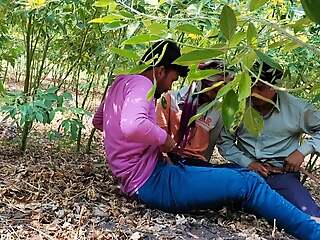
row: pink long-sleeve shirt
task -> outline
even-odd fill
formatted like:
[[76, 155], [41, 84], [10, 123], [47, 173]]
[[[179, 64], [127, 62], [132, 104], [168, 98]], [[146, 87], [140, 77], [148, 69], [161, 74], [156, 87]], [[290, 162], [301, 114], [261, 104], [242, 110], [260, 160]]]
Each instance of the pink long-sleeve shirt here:
[[130, 195], [134, 194], [147, 180], [153, 171], [160, 156], [159, 146], [165, 143], [167, 133], [156, 124], [155, 105], [155, 98], [148, 102], [147, 97], [148, 92], [152, 87], [152, 82], [147, 78], [141, 75], [119, 75], [110, 88], [103, 103], [99, 107], [93, 119], [93, 125], [98, 129], [104, 131], [104, 143], [107, 160], [112, 172], [120, 182], [122, 191]]

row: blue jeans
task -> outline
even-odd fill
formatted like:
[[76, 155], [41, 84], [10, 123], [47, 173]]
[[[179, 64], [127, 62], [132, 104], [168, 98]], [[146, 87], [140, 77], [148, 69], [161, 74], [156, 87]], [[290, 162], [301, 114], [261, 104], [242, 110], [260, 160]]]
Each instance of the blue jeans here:
[[278, 226], [299, 239], [309, 239], [320, 240], [320, 225], [310, 219], [310, 216], [302, 212], [270, 188], [262, 178], [254, 173], [242, 168], [233, 169], [227, 168], [219, 168], [188, 166], [182, 163], [175, 165], [167, 164], [159, 161], [154, 171], [147, 181], [138, 191], [136, 195], [139, 199], [150, 207], [160, 209], [169, 212], [187, 212], [198, 209], [213, 209], [221, 207], [229, 203], [241, 201], [243, 207], [265, 218], [271, 223], [276, 218]]
[[286, 173], [284, 174], [277, 174], [271, 175], [266, 178], [265, 177], [266, 181], [272, 189], [276, 191], [286, 199], [301, 210], [308, 214], [313, 216], [320, 217], [320, 208], [313, 199], [309, 191], [304, 187], [299, 178], [299, 174], [295, 173]]

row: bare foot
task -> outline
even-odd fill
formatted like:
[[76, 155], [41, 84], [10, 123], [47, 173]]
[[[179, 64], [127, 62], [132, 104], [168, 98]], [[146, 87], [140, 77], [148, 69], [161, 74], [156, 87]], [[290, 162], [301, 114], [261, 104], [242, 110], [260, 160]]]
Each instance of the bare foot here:
[[320, 224], [320, 218], [318, 217], [311, 216], [313, 217], [310, 218], [316, 221], [316, 222]]

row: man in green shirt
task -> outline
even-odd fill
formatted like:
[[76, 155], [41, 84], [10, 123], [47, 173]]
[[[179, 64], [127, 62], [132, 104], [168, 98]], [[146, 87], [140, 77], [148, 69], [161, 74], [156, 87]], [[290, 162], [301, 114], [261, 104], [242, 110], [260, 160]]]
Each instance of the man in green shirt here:
[[[299, 169], [304, 160], [305, 156], [316, 152], [320, 152], [320, 112], [315, 109], [312, 105], [283, 91], [276, 91], [272, 86], [276, 81], [282, 78], [282, 71], [271, 67], [267, 64], [263, 63], [260, 78], [252, 88], [252, 96], [250, 102], [254, 109], [258, 111], [264, 118], [264, 128], [258, 137], [252, 136], [242, 124], [233, 135], [224, 128], [221, 134], [218, 144], [219, 151], [224, 158], [237, 164], [257, 172], [264, 177], [270, 186], [284, 197], [303, 211], [313, 216], [320, 217], [320, 209], [312, 198], [309, 192], [302, 184], [299, 179]], [[310, 139], [306, 140], [300, 146], [300, 138], [303, 133], [310, 135]], [[255, 71], [257, 76], [259, 71], [259, 66], [255, 64]]]

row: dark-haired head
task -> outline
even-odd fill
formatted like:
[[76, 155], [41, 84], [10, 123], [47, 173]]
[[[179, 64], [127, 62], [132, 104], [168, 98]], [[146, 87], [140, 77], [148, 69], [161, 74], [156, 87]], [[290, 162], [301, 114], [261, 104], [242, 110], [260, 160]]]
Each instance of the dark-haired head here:
[[[256, 62], [253, 67], [252, 70], [255, 75], [258, 76], [261, 67], [260, 79], [261, 79], [269, 83], [274, 84], [281, 80], [283, 76], [283, 70], [278, 67], [273, 67], [263, 61], [262, 63]], [[255, 76], [251, 77], [255, 80]]]
[[184, 77], [188, 76], [187, 75], [189, 70], [187, 66], [177, 65], [179, 64], [174, 64], [173, 62], [181, 56], [180, 48], [178, 47], [176, 43], [170, 40], [162, 40], [155, 43], [147, 50], [143, 56], [140, 61], [140, 63], [145, 63], [151, 60], [150, 66], [147, 70], [153, 68], [151, 67], [156, 67], [163, 66], [166, 68], [171, 69], [175, 69], [179, 74], [179, 76]]
[[181, 56], [180, 49], [174, 41], [168, 40], [162, 40], [153, 44], [146, 52], [141, 59], [140, 64], [144, 63], [148, 63], [150, 66], [142, 74], [146, 76], [150, 79], [154, 78], [157, 82], [157, 86], [155, 94], [155, 98], [159, 98], [163, 92], [170, 90], [173, 82], [177, 80], [179, 76], [186, 77], [189, 70], [188, 67], [176, 64], [173, 62]]
[[[252, 71], [256, 76], [251, 76], [255, 83], [251, 90], [254, 94], [252, 99], [251, 102], [254, 107], [258, 109], [267, 108], [271, 107], [272, 106], [269, 101], [262, 100], [264, 99], [262, 98], [269, 100], [274, 101], [277, 95], [275, 89], [271, 86], [261, 81], [255, 81], [257, 76], [259, 76], [260, 71], [260, 75], [259, 79], [271, 84], [275, 84], [282, 79], [283, 75], [283, 71], [279, 68], [273, 67], [268, 64], [264, 62], [260, 64], [261, 63], [257, 62], [253, 65]], [[264, 97], [263, 98], [259, 97], [254, 96], [256, 95]]]
[[210, 87], [214, 84], [218, 84], [217, 85], [216, 87], [211, 90], [199, 95], [199, 101], [201, 104], [207, 102], [214, 100], [218, 92], [222, 86], [229, 82], [233, 80], [234, 76], [234, 72], [226, 68], [225, 63], [222, 59], [214, 59], [203, 63], [198, 64], [198, 68], [202, 70], [214, 69], [222, 71], [221, 72], [221, 73], [213, 75], [204, 79], [201, 81], [202, 85], [202, 89]]

